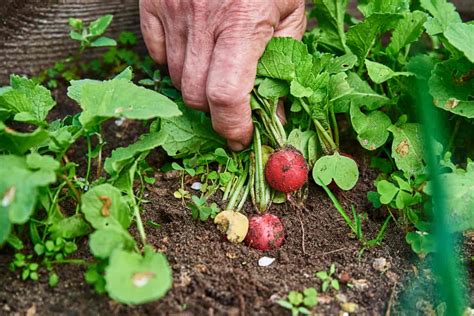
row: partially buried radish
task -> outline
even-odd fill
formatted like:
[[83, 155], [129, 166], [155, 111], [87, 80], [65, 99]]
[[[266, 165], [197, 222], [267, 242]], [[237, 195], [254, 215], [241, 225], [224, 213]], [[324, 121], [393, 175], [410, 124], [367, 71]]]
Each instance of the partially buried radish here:
[[263, 215], [255, 216], [250, 219], [249, 224], [249, 229], [246, 237], [244, 241], [249, 246], [259, 250], [267, 250], [279, 248], [282, 244], [285, 238], [285, 233], [283, 225], [278, 217], [274, 215], [270, 214], [265, 214]]
[[297, 150], [291, 147], [285, 147], [274, 152], [269, 158], [265, 167], [265, 177], [270, 187], [280, 192], [289, 193], [293, 192], [301, 188], [307, 180], [308, 176], [308, 166], [302, 154]]

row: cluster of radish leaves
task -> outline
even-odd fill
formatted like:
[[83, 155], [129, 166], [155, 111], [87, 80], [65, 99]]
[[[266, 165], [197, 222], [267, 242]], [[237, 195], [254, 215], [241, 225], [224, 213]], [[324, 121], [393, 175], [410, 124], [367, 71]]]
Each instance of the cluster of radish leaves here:
[[[443, 176], [451, 185], [449, 218], [453, 231], [462, 231], [474, 228], [474, 220], [471, 209], [474, 202], [472, 164], [469, 159], [474, 153], [467, 145], [467, 150], [455, 151], [465, 143], [470, 144], [469, 136], [473, 133], [474, 104], [472, 100], [474, 88], [473, 72], [474, 66], [473, 44], [474, 38], [474, 26], [471, 22], [463, 23], [454, 6], [445, 0], [421, 0], [418, 4], [405, 0], [381, 1], [361, 1], [357, 7], [364, 17], [360, 20], [346, 14], [348, 1], [315, 0], [315, 9], [309, 14], [317, 19], [318, 27], [306, 33], [304, 40], [314, 58], [321, 61], [334, 54], [336, 60], [344, 58], [344, 69], [338, 76], [337, 86], [338, 96], [333, 105], [333, 111], [348, 118], [361, 146], [372, 153], [372, 165], [382, 171], [376, 181], [377, 192], [370, 192], [368, 197], [376, 207], [387, 206], [398, 211], [399, 218], [414, 226], [414, 230], [408, 233], [406, 239], [416, 253], [425, 254], [433, 250], [430, 221], [431, 215], [424, 207], [429, 201], [429, 178], [423, 158], [424, 152], [421, 129], [415, 105], [418, 94], [415, 89], [417, 80], [426, 80], [435, 106], [439, 108], [447, 122], [457, 122], [451, 126], [452, 132], [449, 144], [439, 144], [439, 167], [444, 172]], [[311, 93], [295, 85], [289, 90], [292, 96]], [[292, 103], [292, 111], [300, 111], [300, 105]], [[452, 164], [454, 154], [458, 165]], [[335, 90], [328, 86], [329, 91]]]
[[[124, 148], [117, 148], [105, 161], [103, 167], [108, 177], [102, 177], [101, 161], [97, 161], [98, 169], [95, 179], [91, 174], [91, 137], [97, 137], [99, 141], [96, 149], [101, 157], [101, 124], [107, 120], [123, 118], [141, 120], [179, 116], [181, 112], [174, 102], [157, 92], [135, 85], [132, 81], [132, 71], [128, 68], [113, 79], [105, 81], [87, 80], [72, 81], [67, 94], [80, 105], [82, 112], [77, 115], [49, 122], [46, 117], [55, 104], [50, 91], [27, 78], [11, 75], [11, 85], [0, 89], [0, 245], [7, 242], [21, 252], [24, 246], [21, 239], [30, 234], [38, 256], [47, 255], [46, 251], [40, 251], [44, 244], [49, 252], [47, 239], [72, 240], [90, 234], [89, 241], [90, 250], [102, 266], [103, 274], [97, 273], [96, 265], [85, 275], [90, 283], [101, 283], [111, 297], [121, 302], [135, 304], [157, 299], [164, 295], [171, 286], [172, 279], [171, 270], [164, 255], [156, 252], [146, 243], [146, 236], [140, 213], [140, 198], [135, 194], [134, 181], [137, 176], [141, 179], [141, 164], [151, 149], [168, 144], [166, 134], [153, 132], [143, 135], [136, 143]], [[68, 159], [67, 150], [81, 138], [85, 138], [89, 148], [86, 178], [81, 179], [76, 174], [77, 165]], [[73, 199], [77, 209], [65, 212], [61, 210], [60, 200]], [[134, 221], [141, 239], [139, 244], [127, 229]], [[49, 263], [66, 263], [68, 260], [56, 260]], [[84, 264], [88, 262], [77, 260]]]

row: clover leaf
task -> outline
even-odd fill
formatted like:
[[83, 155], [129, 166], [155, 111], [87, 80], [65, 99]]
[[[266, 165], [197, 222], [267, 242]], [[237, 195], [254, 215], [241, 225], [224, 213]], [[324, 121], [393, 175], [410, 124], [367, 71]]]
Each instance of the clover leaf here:
[[332, 155], [324, 156], [317, 160], [314, 166], [312, 174], [315, 181], [319, 186], [322, 183], [328, 186], [333, 180], [338, 187], [344, 190], [350, 190], [356, 185], [359, 175], [357, 164], [353, 159], [343, 156], [336, 152]]

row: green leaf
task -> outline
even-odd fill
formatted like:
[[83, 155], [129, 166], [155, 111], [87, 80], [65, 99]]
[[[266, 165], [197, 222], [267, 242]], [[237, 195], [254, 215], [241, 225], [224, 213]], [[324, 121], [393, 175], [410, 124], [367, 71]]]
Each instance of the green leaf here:
[[77, 215], [70, 216], [55, 222], [50, 226], [48, 227], [48, 231], [52, 239], [58, 238], [71, 239], [87, 235], [91, 232], [91, 228], [89, 224], [85, 220], [81, 214], [75, 214]]
[[70, 31], [69, 35], [71, 39], [78, 41], [83, 41], [84, 39], [83, 35], [82, 34], [75, 31]]
[[[447, 219], [450, 224], [452, 230], [460, 232], [474, 229], [474, 213], [473, 209], [474, 201], [474, 167], [473, 169], [474, 163], [470, 163], [471, 168], [468, 167], [466, 173], [452, 173], [440, 175], [440, 180], [447, 191], [445, 195], [446, 205], [448, 205], [448, 209], [446, 211]], [[425, 189], [426, 194], [432, 195], [430, 182]]]
[[358, 9], [362, 12], [365, 17], [368, 17], [375, 13], [401, 13], [409, 11], [409, 7], [410, 1], [408, 0], [372, 0], [365, 3], [359, 4]]
[[425, 255], [429, 253], [434, 252], [436, 248], [436, 243], [434, 237], [426, 232], [416, 231], [407, 233], [406, 238], [406, 242], [411, 245], [413, 251], [420, 255]]
[[49, 137], [48, 132], [40, 127], [34, 131], [30, 133], [26, 133], [18, 132], [10, 128], [5, 125], [0, 120], [0, 149], [13, 154], [24, 154], [29, 150], [45, 144]]
[[471, 74], [472, 70], [472, 64], [464, 58], [460, 59], [451, 59], [437, 64], [434, 69], [428, 83], [430, 93], [433, 97], [433, 101], [436, 106], [442, 109], [464, 117], [474, 118], [474, 101], [471, 100], [474, 95], [474, 79]]
[[350, 110], [351, 121], [354, 129], [358, 134], [357, 138], [362, 147], [368, 150], [374, 150], [385, 144], [389, 136], [388, 127], [392, 125], [390, 118], [384, 113], [380, 111], [369, 112], [366, 116], [360, 109], [358, 105], [352, 104]]
[[276, 38], [273, 38], [267, 45], [266, 49], [258, 63], [257, 70], [257, 75], [260, 76], [289, 81], [295, 79], [297, 75], [296, 70], [297, 67], [301, 67], [301, 64], [305, 65], [309, 62], [311, 68], [311, 55], [309, 55], [306, 45], [300, 41], [295, 40], [291, 38], [280, 37]]
[[358, 168], [356, 162], [350, 158], [343, 156], [336, 152], [332, 155], [324, 156], [317, 160], [314, 166], [312, 174], [313, 174], [313, 178], [318, 185], [321, 185], [321, 180], [325, 185], [329, 185], [333, 180], [338, 187], [344, 190], [350, 190], [355, 186], [358, 180], [359, 174]]
[[118, 227], [110, 227], [108, 228], [100, 229], [91, 234], [89, 240], [89, 246], [93, 255], [96, 257], [103, 259], [109, 258], [116, 249], [123, 250], [133, 250], [136, 244], [132, 236], [127, 231], [122, 228]]
[[399, 190], [400, 189], [390, 182], [386, 180], [382, 180], [377, 183], [377, 191], [380, 195], [380, 202], [383, 204], [388, 204], [394, 199]]
[[347, 34], [347, 45], [358, 58], [360, 64], [363, 63], [368, 54], [378, 38], [382, 33], [392, 28], [394, 22], [401, 18], [401, 15], [393, 14], [382, 14], [376, 13], [369, 17], [364, 21], [349, 28]]
[[172, 285], [172, 272], [164, 254], [152, 252], [149, 248], [146, 248], [145, 253], [143, 257], [136, 253], [131, 253], [121, 250], [115, 251], [110, 258], [110, 264], [107, 266], [105, 278], [107, 291], [112, 298], [122, 303], [129, 304], [140, 304], [159, 299], [165, 295]]
[[295, 291], [290, 291], [288, 295], [288, 299], [290, 303], [294, 306], [296, 306], [300, 305], [303, 301], [303, 294], [299, 292]]
[[53, 157], [46, 155], [41, 155], [37, 153], [32, 153], [27, 156], [26, 157], [26, 162], [29, 169], [33, 170], [37, 170], [41, 169], [45, 171], [54, 171], [60, 168], [60, 163], [53, 158]]
[[275, 79], [267, 78], [265, 78], [260, 84], [258, 87], [258, 93], [263, 97], [269, 99], [276, 99], [280, 97], [288, 95], [289, 91], [289, 88], [287, 83], [283, 81]]
[[11, 75], [10, 80], [11, 88], [2, 90], [0, 94], [0, 108], [15, 114], [15, 120], [39, 125], [43, 124], [50, 109], [54, 107], [55, 103], [49, 90], [29, 79], [15, 75]]
[[293, 306], [290, 302], [283, 300], [278, 300], [277, 302], [280, 306], [284, 308], [292, 310]]
[[334, 102], [342, 98], [344, 98], [348, 96], [352, 91], [352, 89], [346, 79], [347, 79], [347, 75], [345, 72], [341, 72], [334, 75], [331, 75], [329, 80], [328, 89], [328, 94], [330, 102]]
[[349, 53], [342, 56], [340, 56], [330, 60], [326, 66], [325, 69], [328, 73], [333, 74], [340, 72], [344, 72], [349, 70], [353, 68], [357, 61], [357, 56], [354, 55], [350, 53]]
[[23, 224], [28, 220], [34, 209], [38, 198], [40, 188], [56, 181], [55, 171], [47, 168], [33, 171], [28, 168], [27, 157], [21, 157], [10, 155], [4, 155], [0, 157], [0, 215], [0, 227], [5, 228], [5, 233], [0, 234], [0, 244], [2, 244], [8, 236], [6, 232], [10, 230], [10, 223]]
[[413, 75], [412, 73], [408, 72], [396, 72], [384, 65], [376, 62], [373, 62], [369, 60], [365, 60], [365, 62], [368, 72], [368, 74], [371, 80], [375, 83], [379, 84], [384, 82], [396, 76], [408, 76]]
[[346, 80], [350, 87], [351, 91], [339, 100], [335, 102], [334, 107], [335, 112], [339, 113], [348, 112], [350, 108], [350, 102], [354, 103], [355, 105], [364, 106], [369, 110], [373, 110], [378, 108], [390, 102], [388, 98], [373, 91], [369, 84], [365, 81], [360, 78], [356, 73], [349, 72]]
[[133, 70], [131, 66], [128, 66], [120, 73], [113, 78], [116, 79], [125, 79], [129, 81], [132, 81], [133, 77]]
[[116, 46], [117, 44], [117, 43], [114, 39], [106, 37], [99, 37], [91, 43], [91, 47], [103, 47]]
[[109, 184], [102, 184], [93, 188], [81, 196], [81, 211], [84, 213], [87, 220], [95, 229], [105, 229], [109, 227], [120, 227], [127, 229], [131, 222], [131, 214], [130, 209], [119, 189], [116, 188]]
[[162, 146], [169, 156], [180, 157], [191, 155], [195, 153], [204, 153], [212, 151], [220, 147], [225, 146], [225, 141], [212, 129], [212, 125], [208, 116], [204, 113], [187, 108], [181, 104], [180, 108], [184, 115], [174, 118], [161, 120], [161, 125], [160, 132], [168, 136], [165, 143]]
[[315, 0], [314, 2], [316, 7], [315, 14], [318, 22], [318, 26], [321, 31], [321, 35], [317, 43], [326, 47], [326, 48], [333, 49], [343, 52], [347, 51], [344, 27], [344, 17], [346, 9], [349, 0]]
[[317, 146], [316, 132], [311, 130], [304, 131], [304, 132], [297, 128], [292, 130], [288, 136], [287, 140], [287, 144], [292, 146], [302, 153], [306, 161], [311, 165], [313, 164], [316, 157], [314, 152], [309, 148]]
[[82, 29], [83, 27], [83, 21], [81, 19], [73, 18], [69, 18], [68, 21], [69, 24], [72, 28], [77, 29]]
[[92, 128], [108, 118], [118, 118], [122, 117], [132, 119], [140, 119], [144, 120], [159, 117], [168, 118], [180, 115], [181, 113], [175, 103], [166, 97], [154, 91], [136, 85], [126, 79], [121, 78], [102, 82], [89, 80], [71, 81], [71, 85], [68, 89], [68, 96], [77, 101], [83, 110], [79, 118], [79, 120], [85, 128]]
[[5, 211], [0, 206], [0, 246], [3, 245], [8, 238], [11, 232], [11, 229], [12, 225], [9, 218], [9, 213]]
[[391, 41], [387, 48], [388, 53], [395, 57], [398, 52], [404, 47], [415, 41], [419, 38], [423, 31], [423, 25], [425, 22], [427, 17], [425, 13], [420, 11], [415, 11], [411, 12], [408, 12], [404, 14], [403, 18], [399, 21], [392, 34]]
[[106, 159], [104, 165], [104, 169], [108, 174], [112, 176], [116, 176], [121, 173], [123, 169], [134, 161], [137, 156], [149, 151], [166, 143], [167, 137], [169, 136], [162, 132], [154, 132], [148, 134], [142, 135], [138, 141], [126, 147], [116, 148], [118, 149], [113, 150], [111, 156]]
[[89, 28], [89, 32], [94, 36], [98, 36], [103, 34], [106, 30], [112, 21], [113, 17], [112, 15], [105, 15], [90, 23]]
[[452, 45], [465, 54], [465, 55], [470, 61], [474, 63], [474, 25], [470, 24], [460, 23], [453, 23], [449, 24], [444, 32], [445, 37], [447, 38], [451, 45]]
[[462, 22], [460, 17], [456, 10], [455, 6], [451, 3], [445, 0], [420, 0], [421, 6], [431, 14], [434, 18], [429, 18], [424, 25], [428, 34], [433, 35], [439, 34], [445, 31], [449, 24], [454, 23], [460, 23]]
[[398, 168], [399, 169], [411, 175], [416, 175], [423, 171], [423, 150], [421, 126], [420, 124], [412, 123], [406, 123], [399, 126], [392, 125], [387, 129], [393, 134], [392, 155]]
[[297, 80], [293, 80], [292, 82], [291, 80], [290, 89], [291, 95], [298, 98], [306, 97], [310, 97], [315, 92], [310, 88], [308, 88], [300, 84]]

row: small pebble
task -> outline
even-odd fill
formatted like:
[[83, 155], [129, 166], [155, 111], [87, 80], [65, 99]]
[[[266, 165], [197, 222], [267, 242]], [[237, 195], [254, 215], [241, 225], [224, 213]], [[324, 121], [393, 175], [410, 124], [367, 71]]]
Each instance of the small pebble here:
[[351, 279], [351, 278], [348, 272], [344, 271], [342, 271], [338, 276], [340, 282], [344, 284], [347, 284]]
[[271, 265], [275, 260], [275, 258], [268, 257], [264, 256], [265, 257], [260, 258], [258, 262], [258, 265], [262, 267], [265, 267]]
[[359, 306], [355, 303], [350, 302], [346, 302], [346, 303], [341, 304], [341, 308], [344, 309], [342, 310], [348, 313], [355, 313], [357, 310]]
[[202, 185], [202, 183], [200, 182], [194, 182], [193, 184], [192, 182], [191, 189], [198, 191], [201, 189]]
[[367, 280], [365, 279], [353, 279], [351, 283], [353, 284], [355, 289], [359, 291], [363, 291], [368, 289], [369, 288], [369, 284]]
[[381, 257], [379, 258], [377, 258], [374, 260], [372, 265], [374, 269], [380, 272], [384, 272], [390, 269], [391, 268], [391, 264], [385, 258]]
[[122, 117], [122, 118], [115, 120], [114, 122], [116, 126], [122, 126], [125, 120], [126, 119]]
[[348, 302], [347, 301], [347, 296], [345, 294], [339, 293], [336, 296], [336, 298], [339, 302], [344, 303]]

